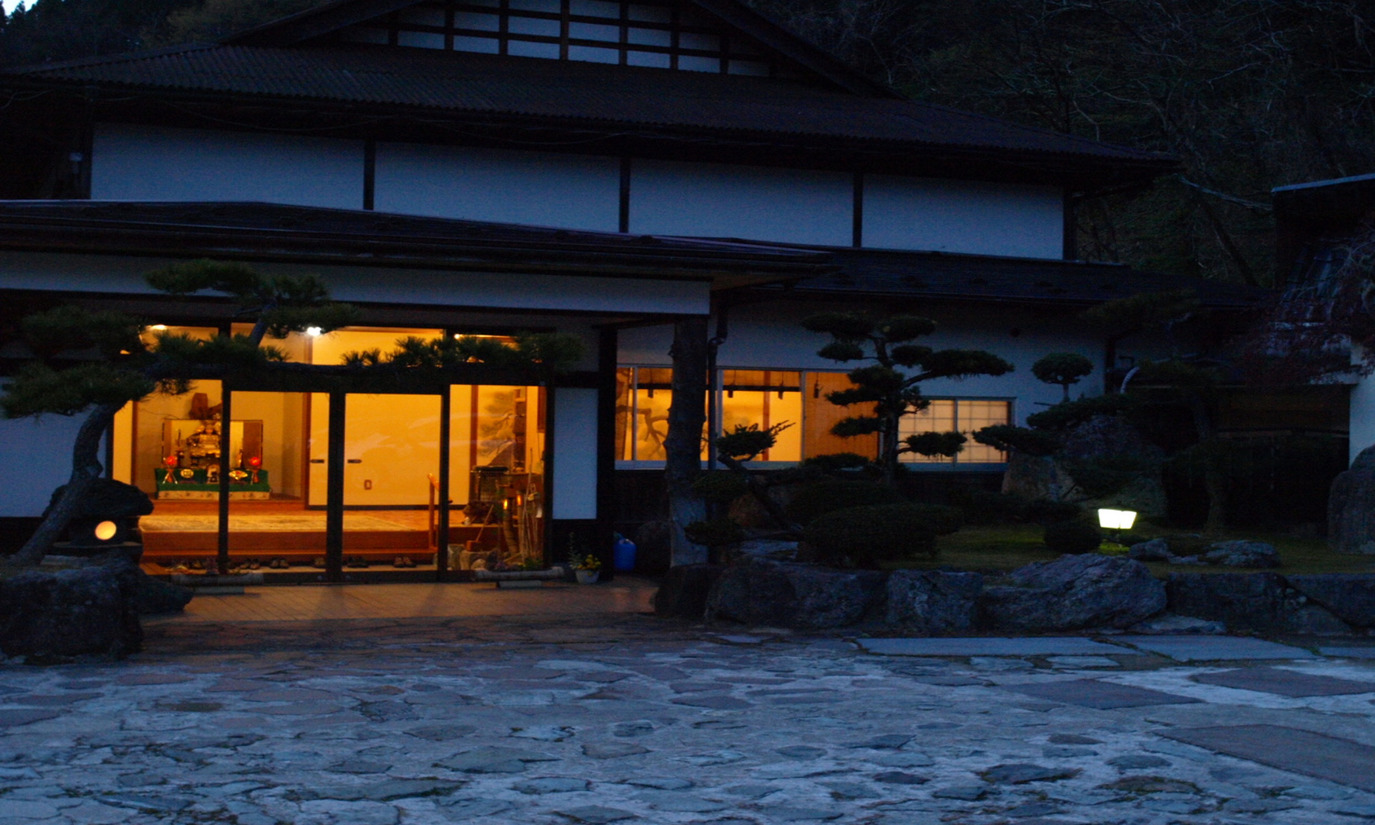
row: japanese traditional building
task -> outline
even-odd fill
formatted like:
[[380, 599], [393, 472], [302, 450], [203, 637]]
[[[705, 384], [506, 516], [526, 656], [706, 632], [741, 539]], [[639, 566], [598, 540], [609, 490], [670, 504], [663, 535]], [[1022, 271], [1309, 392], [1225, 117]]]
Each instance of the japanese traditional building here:
[[[294, 335], [281, 343], [294, 361], [332, 365], [347, 351], [392, 348], [399, 338], [557, 331], [581, 337], [588, 353], [576, 371], [539, 386], [495, 377], [400, 387], [202, 382], [185, 396], [153, 396], [122, 411], [108, 440], [109, 473], [154, 495], [158, 510], [144, 521], [148, 558], [186, 565], [225, 541], [236, 558], [342, 581], [354, 566], [419, 562], [428, 575], [563, 560], [571, 546], [606, 553], [618, 505], [617, 478], [662, 467], [673, 321], [713, 318], [712, 428], [792, 421], [764, 465], [865, 446], [833, 437], [826, 391], [847, 383], [841, 367], [814, 354], [824, 340], [797, 323], [820, 307], [921, 312], [940, 323], [933, 346], [990, 349], [1017, 364], [1013, 374], [925, 386], [933, 406], [907, 423], [910, 433], [1020, 421], [1061, 392], [1032, 378], [1029, 364], [1051, 351], [1080, 352], [1098, 363], [1097, 388], [1111, 371], [1100, 336], [1072, 320], [1092, 303], [1179, 284], [1121, 266], [1074, 261], [1073, 210], [1082, 199], [1143, 187], [1175, 166], [1170, 158], [910, 101], [858, 74], [734, 0], [340, 0], [216, 43], [0, 72], [0, 302], [7, 319], [60, 302], [133, 311], [157, 325], [200, 337], [242, 329], [226, 301], [153, 292], [141, 275], [171, 263], [202, 258], [247, 262], [265, 274], [314, 272], [363, 315], [356, 326], [324, 336]], [[0, 519], [29, 525], [64, 478], [73, 422], [51, 418], [0, 422], [0, 463], [25, 468], [26, 482], [0, 491]], [[932, 472], [997, 473], [1005, 457], [972, 443], [958, 458], [922, 465]], [[1245, 303], [1226, 289], [1203, 289], [1204, 300], [1222, 308]], [[229, 506], [220, 508], [221, 466], [233, 471]], [[313, 527], [327, 515], [342, 531]]]

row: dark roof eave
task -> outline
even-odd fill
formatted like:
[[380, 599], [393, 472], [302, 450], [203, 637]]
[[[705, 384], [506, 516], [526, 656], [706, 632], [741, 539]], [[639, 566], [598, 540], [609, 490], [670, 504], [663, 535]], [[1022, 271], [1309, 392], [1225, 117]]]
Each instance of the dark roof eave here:
[[[499, 128], [526, 129], [579, 135], [594, 140], [605, 138], [624, 142], [689, 141], [694, 145], [720, 148], [765, 147], [812, 153], [842, 152], [882, 164], [946, 164], [996, 161], [997, 168], [1022, 168], [1047, 174], [1070, 175], [1078, 181], [1070, 190], [1084, 196], [1135, 190], [1150, 185], [1153, 180], [1181, 169], [1178, 159], [1168, 156], [1117, 157], [979, 145], [893, 140], [816, 133], [734, 129], [527, 114], [500, 110], [452, 109], [425, 106], [331, 101], [326, 99], [260, 95], [246, 96], [240, 92], [177, 91], [178, 105], [222, 105], [227, 100], [252, 100], [255, 105], [279, 106], [299, 116], [304, 105], [326, 113], [353, 117], [374, 115], [426, 125], [442, 121]], [[71, 83], [70, 88], [87, 96], [111, 89], [125, 95], [142, 92], [152, 99], [169, 99], [168, 90]], [[51, 83], [33, 83], [33, 88], [51, 88]]]
[[367, 236], [356, 233], [283, 230], [132, 221], [18, 217], [0, 214], [0, 249], [60, 253], [168, 256], [208, 256], [265, 261], [295, 261], [322, 264], [467, 271], [497, 271], [619, 277], [647, 277], [698, 280], [729, 279], [733, 285], [783, 281], [835, 270], [822, 254], [804, 250], [765, 252], [717, 250], [667, 239], [631, 236], [603, 243], [509, 238], [498, 240]]

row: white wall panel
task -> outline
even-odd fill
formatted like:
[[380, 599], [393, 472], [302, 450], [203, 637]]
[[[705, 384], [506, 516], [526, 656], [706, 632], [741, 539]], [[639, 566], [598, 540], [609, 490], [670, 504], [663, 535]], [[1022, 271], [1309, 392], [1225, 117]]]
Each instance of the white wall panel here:
[[[44, 415], [39, 417], [14, 420], [0, 418], [0, 465], [11, 469], [13, 478], [0, 495], [0, 517], [37, 517], [44, 511], [54, 490], [68, 481], [71, 473], [72, 444], [85, 416]], [[103, 463], [105, 452], [103, 446], [98, 453]]]
[[361, 141], [166, 128], [117, 124], [98, 124], [93, 138], [91, 198], [98, 200], [200, 201], [258, 201], [283, 204], [357, 209], [362, 208], [364, 151]]
[[553, 496], [553, 519], [591, 519], [597, 517], [597, 391], [593, 389], [561, 388], [553, 392], [554, 408], [553, 479], [551, 485]]
[[[1357, 381], [1349, 397], [1349, 461], [1353, 462], [1362, 450], [1375, 445], [1375, 376], [1364, 376]], [[1353, 363], [1359, 363], [1366, 354], [1357, 346], [1353, 354]]]
[[1063, 205], [1060, 191], [1052, 187], [1021, 186], [877, 175], [865, 177], [862, 239], [864, 247], [936, 251], [1054, 259], [1063, 257]]
[[744, 238], [758, 240], [848, 246], [852, 241], [853, 180], [845, 173], [638, 160], [632, 164], [630, 200], [630, 232], [648, 234]]
[[613, 158], [410, 144], [382, 144], [376, 148], [375, 209], [385, 212], [614, 232], [619, 229], [620, 161]]

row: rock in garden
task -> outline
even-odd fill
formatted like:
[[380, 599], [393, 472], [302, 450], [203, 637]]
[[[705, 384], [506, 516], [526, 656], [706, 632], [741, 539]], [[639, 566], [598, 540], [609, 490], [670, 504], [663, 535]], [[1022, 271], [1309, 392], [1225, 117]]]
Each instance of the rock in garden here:
[[1128, 558], [1140, 561], [1170, 561], [1175, 558], [1166, 539], [1162, 538], [1156, 538], [1132, 545], [1129, 549]]
[[1236, 567], [1257, 568], [1272, 568], [1280, 566], [1279, 556], [1274, 547], [1268, 543], [1256, 541], [1237, 540], [1212, 544], [1203, 556], [1203, 560], [1210, 564]]
[[972, 628], [977, 620], [978, 599], [982, 586], [982, 576], [976, 573], [908, 570], [899, 570], [890, 574], [887, 583], [886, 625], [900, 627], [909, 632], [925, 636], [962, 632]]
[[1170, 613], [1163, 613], [1146, 620], [1129, 628], [1130, 632], [1149, 635], [1218, 635], [1225, 634], [1227, 629], [1223, 622], [1187, 616], [1181, 616]]
[[718, 565], [698, 564], [672, 567], [665, 573], [660, 586], [653, 599], [656, 614], [660, 616], [685, 618], [701, 620], [705, 615], [708, 593], [724, 568]]
[[1166, 586], [1171, 612], [1183, 616], [1222, 622], [1228, 629], [1236, 631], [1274, 632], [1282, 627], [1282, 608], [1284, 596], [1284, 581], [1279, 575], [1271, 573], [1251, 574], [1237, 573], [1200, 574], [1196, 573], [1171, 573]]
[[1010, 577], [1013, 586], [985, 587], [980, 602], [982, 619], [994, 629], [1022, 631], [1058, 631], [1100, 627], [1127, 628], [1159, 612], [1166, 606], [1165, 585], [1153, 577], [1142, 562], [1093, 554], [1066, 555], [1055, 561], [1030, 565], [1013, 572]]
[[1375, 574], [1312, 574], [1287, 576], [1288, 584], [1313, 602], [1319, 604], [1342, 621], [1352, 626], [1364, 628], [1375, 627]]
[[1274, 573], [1220, 573], [1216, 574], [1171, 574], [1167, 584], [1171, 612], [1182, 615], [1223, 622], [1230, 631], [1269, 633], [1282, 632], [1321, 635], [1349, 633], [1349, 626], [1316, 600], [1312, 600], [1300, 591], [1291, 587], [1284, 577]]
[[1328, 503], [1328, 545], [1336, 552], [1352, 554], [1375, 554], [1375, 447], [1368, 447], [1360, 452], [1349, 469], [1339, 474], [1334, 480], [1330, 489]]
[[728, 567], [713, 585], [707, 600], [706, 613], [708, 620], [720, 619], [754, 625], [819, 629], [851, 626], [874, 618], [883, 591], [884, 573], [865, 570], [841, 570], [798, 564], [750, 561]]
[[127, 581], [110, 567], [88, 567], [28, 570], [0, 582], [0, 650], [7, 656], [24, 656], [36, 661], [70, 661], [85, 658], [121, 659], [140, 649], [142, 634]]
[[739, 543], [729, 550], [730, 559], [736, 561], [755, 559], [789, 562], [797, 560], [798, 548], [798, 542], [794, 540], [760, 539], [750, 539]]

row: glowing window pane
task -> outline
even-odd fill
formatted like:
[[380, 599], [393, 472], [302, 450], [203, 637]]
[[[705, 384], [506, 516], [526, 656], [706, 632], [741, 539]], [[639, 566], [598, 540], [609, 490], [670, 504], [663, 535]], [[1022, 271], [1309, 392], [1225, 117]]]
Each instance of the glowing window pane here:
[[954, 458], [935, 457], [931, 458], [911, 453], [902, 454], [900, 460], [905, 463], [922, 464], [959, 464], [1002, 463], [1006, 461], [1006, 454], [973, 440], [972, 433], [987, 426], [1010, 423], [1010, 403], [1006, 401], [934, 399], [926, 410], [905, 416], [900, 423], [899, 438], [925, 433], [959, 431], [967, 437], [963, 450]]

